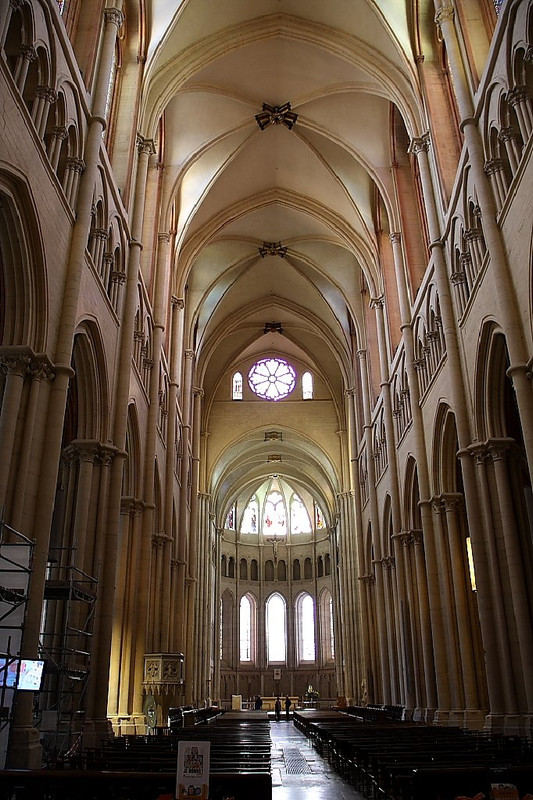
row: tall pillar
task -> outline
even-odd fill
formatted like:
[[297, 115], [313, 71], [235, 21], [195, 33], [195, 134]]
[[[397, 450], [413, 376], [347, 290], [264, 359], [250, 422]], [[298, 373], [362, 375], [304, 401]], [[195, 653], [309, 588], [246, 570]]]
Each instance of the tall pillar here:
[[[416, 365], [412, 320], [401, 233], [394, 231], [390, 236], [392, 246], [402, 325], [403, 342], [405, 350], [405, 361], [409, 392], [404, 399], [409, 406], [414, 432], [414, 448], [421, 497], [427, 499], [431, 496], [424, 423], [420, 403], [420, 391]], [[434, 642], [428, 591], [420, 603], [420, 623], [421, 645], [424, 668], [424, 682], [426, 690], [427, 714], [430, 719], [438, 705], [436, 673], [439, 669], [437, 657], [445, 657], [440, 638], [435, 643], [439, 649], [434, 658], [433, 651]], [[431, 539], [433, 535], [432, 521], [428, 504], [421, 505], [422, 524], [425, 538]], [[434, 563], [430, 571], [429, 581], [435, 579], [439, 574]], [[402, 560], [397, 558], [397, 564], [403, 564]], [[404, 646], [404, 652], [408, 653], [408, 648]], [[401, 631], [405, 630], [405, 626], [401, 625]]]
[[5, 375], [5, 383], [0, 413], [0, 509], [4, 510], [7, 494], [7, 486], [10, 472], [13, 453], [13, 448], [25, 376], [27, 374], [30, 361], [29, 355], [9, 355], [1, 354], [0, 359], [0, 366]]
[[185, 665], [186, 695], [193, 703], [195, 698], [199, 698], [200, 687], [195, 684], [196, 665], [193, 656], [197, 632], [194, 625], [195, 615], [195, 608], [198, 580], [198, 547], [199, 537], [205, 535], [204, 531], [199, 531], [199, 472], [201, 409], [203, 390], [195, 388], [193, 392], [192, 427], [192, 443], [191, 507], [189, 532], [188, 575], [187, 613], [186, 658]]
[[388, 645], [386, 631], [383, 578], [381, 565], [380, 526], [375, 484], [375, 475], [374, 462], [372, 456], [372, 428], [369, 397], [370, 393], [367, 370], [366, 351], [360, 350], [358, 354], [360, 365], [360, 372], [364, 412], [364, 435], [367, 454], [367, 461], [370, 507], [370, 512], [372, 527], [372, 538], [374, 546], [374, 563], [376, 586], [377, 629], [381, 672], [380, 695], [380, 702], [390, 703], [389, 692], [390, 682]]
[[[26, 616], [21, 651], [23, 657], [33, 658], [37, 656], [51, 526], [55, 497], [57, 469], [62, 441], [64, 414], [69, 381], [72, 375], [71, 358], [77, 315], [78, 300], [85, 261], [85, 250], [90, 228], [93, 193], [98, 170], [102, 134], [105, 126], [104, 111], [117, 32], [122, 23], [122, 14], [117, 8], [104, 11], [105, 25], [95, 89], [84, 154], [85, 169], [82, 176], [76, 206], [76, 219], [73, 227], [55, 352], [55, 377], [49, 396], [48, 413], [43, 441], [43, 456], [34, 516], [32, 524], [35, 540], [31, 593], [26, 606]], [[9, 753], [6, 762], [7, 766], [14, 768], [38, 767], [41, 763], [41, 750], [38, 731], [32, 727], [33, 717], [33, 699], [30, 693], [19, 693], [13, 722]], [[99, 679], [105, 681], [108, 669], [103, 669]]]

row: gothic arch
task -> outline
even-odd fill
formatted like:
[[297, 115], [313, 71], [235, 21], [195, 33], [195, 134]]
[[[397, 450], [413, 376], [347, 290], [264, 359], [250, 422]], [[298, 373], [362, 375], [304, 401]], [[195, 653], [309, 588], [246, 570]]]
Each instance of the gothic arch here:
[[[15, 177], [2, 169], [0, 164], [0, 341], [3, 346], [26, 345], [36, 352], [44, 352], [46, 345], [45, 332], [48, 326], [47, 302], [48, 298], [47, 284], [44, 275], [44, 260], [41, 236], [29, 188]], [[9, 303], [4, 302], [9, 297]]]
[[78, 328], [74, 341], [72, 362], [75, 373], [72, 382], [75, 386], [74, 391], [77, 401], [77, 425], [76, 438], [85, 439], [92, 439], [102, 442], [109, 440], [109, 412], [108, 385], [103, 346], [96, 324], [91, 321], [85, 321]]

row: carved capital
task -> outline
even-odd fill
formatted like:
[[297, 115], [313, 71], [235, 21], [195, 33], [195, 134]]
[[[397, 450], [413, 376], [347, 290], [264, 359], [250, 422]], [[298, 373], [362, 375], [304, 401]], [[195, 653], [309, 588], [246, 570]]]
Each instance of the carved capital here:
[[148, 139], [137, 133], [136, 144], [139, 154], [144, 154], [148, 156], [155, 154], [156, 150], [155, 145], [152, 139]]
[[115, 8], [109, 8], [104, 10], [104, 17], [106, 25], [109, 24], [113, 24], [117, 26], [117, 30], [121, 28], [123, 24], [124, 20], [124, 15], [119, 9]]
[[22, 45], [20, 49], [20, 53], [23, 58], [29, 62], [34, 62], [37, 58], [37, 52], [32, 45]]
[[399, 244], [401, 241], [401, 233], [399, 232], [394, 232], [389, 235], [390, 240], [392, 244]]
[[489, 176], [494, 174], [503, 170], [503, 163], [502, 159], [498, 158], [494, 158], [487, 161], [484, 166], [484, 170]]
[[409, 152], [413, 153], [417, 156], [423, 152], [428, 152], [430, 145], [430, 140], [429, 133], [425, 133], [420, 137], [416, 137], [412, 139], [409, 148]]
[[438, 11], [435, 17], [435, 23], [440, 27], [447, 22], [453, 22], [455, 12], [452, 3], [444, 3]]

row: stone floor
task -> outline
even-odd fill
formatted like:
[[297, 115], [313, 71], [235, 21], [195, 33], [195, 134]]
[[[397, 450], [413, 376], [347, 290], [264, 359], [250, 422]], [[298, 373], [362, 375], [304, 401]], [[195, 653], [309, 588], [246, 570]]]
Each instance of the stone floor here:
[[272, 800], [363, 800], [363, 795], [356, 791], [332, 770], [327, 761], [314, 750], [304, 734], [297, 730], [292, 721], [283, 720], [278, 723], [271, 721], [272, 755]]

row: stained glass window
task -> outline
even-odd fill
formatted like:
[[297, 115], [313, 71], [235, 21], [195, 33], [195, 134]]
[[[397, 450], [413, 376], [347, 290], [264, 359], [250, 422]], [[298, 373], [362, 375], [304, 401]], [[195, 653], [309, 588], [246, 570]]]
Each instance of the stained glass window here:
[[269, 358], [260, 360], [253, 365], [248, 374], [248, 382], [251, 389], [256, 395], [266, 400], [277, 401], [286, 397], [293, 391], [296, 381], [296, 373], [290, 364], [283, 359], [273, 358]]
[[291, 515], [291, 533], [295, 534], [302, 533], [311, 533], [311, 526], [308, 513], [300, 497], [296, 493], [292, 496], [290, 505]]
[[315, 525], [316, 529], [322, 529], [324, 526], [324, 518], [321, 510], [319, 506], [315, 504]]
[[245, 510], [241, 526], [241, 533], [258, 533], [258, 520], [259, 508], [256, 496], [254, 495], [248, 504]]
[[267, 497], [264, 508], [263, 529], [263, 534], [271, 537], [282, 536], [286, 533], [287, 528], [285, 507], [282, 495], [276, 491], [271, 491]]
[[236, 511], [235, 504], [233, 504], [229, 511], [226, 519], [226, 523], [225, 527], [229, 530], [235, 530], [235, 523]]

